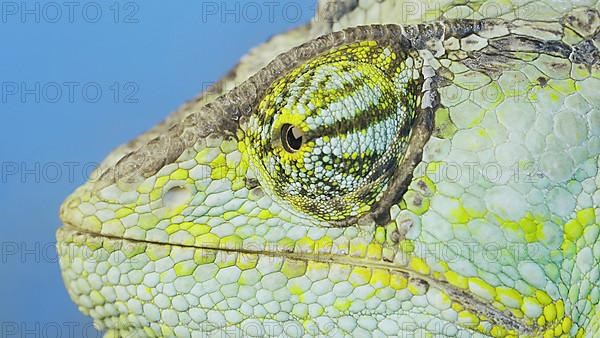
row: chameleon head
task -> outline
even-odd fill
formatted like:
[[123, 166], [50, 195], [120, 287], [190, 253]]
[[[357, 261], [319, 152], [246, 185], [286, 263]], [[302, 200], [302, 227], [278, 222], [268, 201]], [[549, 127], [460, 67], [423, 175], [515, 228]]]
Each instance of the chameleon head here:
[[[519, 30], [516, 22], [462, 20], [406, 27], [393, 25], [358, 27], [320, 37], [277, 57], [273, 62], [233, 90], [172, 123], [163, 124], [110, 155], [90, 181], [75, 191], [64, 203], [60, 211], [64, 225], [57, 234], [61, 268], [67, 289], [80, 310], [94, 318], [99, 328], [137, 336], [183, 336], [216, 331], [245, 335], [436, 335], [541, 336], [580, 335], [597, 332], [600, 275], [598, 205], [600, 134], [598, 54], [594, 43], [584, 39], [571, 49], [567, 43], [542, 41], [521, 35], [536, 29], [536, 23]], [[521, 82], [539, 91], [518, 97], [514, 84]], [[540, 31], [548, 35], [551, 30], [542, 25]]]

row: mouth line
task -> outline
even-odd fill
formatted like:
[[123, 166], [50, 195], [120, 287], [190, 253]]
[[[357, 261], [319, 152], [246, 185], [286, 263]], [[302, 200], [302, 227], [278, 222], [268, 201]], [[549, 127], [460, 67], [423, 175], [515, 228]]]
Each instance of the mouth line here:
[[537, 323], [527, 323], [521, 320], [508, 311], [503, 311], [496, 308], [489, 301], [482, 299], [466, 290], [461, 289], [445, 281], [418, 272], [404, 266], [381, 260], [379, 261], [350, 257], [347, 252], [332, 253], [328, 254], [310, 252], [302, 253], [291, 251], [272, 251], [237, 248], [216, 247], [168, 243], [159, 241], [151, 241], [107, 235], [85, 230], [67, 222], [63, 222], [62, 229], [92, 237], [143, 244], [158, 245], [203, 250], [262, 256], [280, 257], [288, 259], [307, 262], [330, 263], [346, 265], [353, 267], [360, 266], [368, 268], [384, 269], [393, 272], [401, 273], [411, 283], [418, 283], [425, 286], [427, 290], [432, 286], [446, 292], [452, 301], [458, 303], [478, 315], [485, 316], [488, 320], [496, 325], [525, 334], [532, 334], [540, 331], [541, 327], [537, 326]]

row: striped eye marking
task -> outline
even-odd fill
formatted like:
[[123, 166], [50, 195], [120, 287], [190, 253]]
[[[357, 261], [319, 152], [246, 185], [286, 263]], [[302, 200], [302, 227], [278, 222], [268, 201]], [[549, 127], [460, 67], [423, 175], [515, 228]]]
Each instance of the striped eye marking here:
[[264, 188], [271, 191], [274, 196], [288, 203], [296, 210], [337, 226], [347, 225], [357, 218], [373, 211], [372, 207], [380, 200], [402, 162], [410, 141], [412, 128], [420, 106], [422, 81], [421, 73], [414, 67], [420, 63], [398, 47], [382, 45], [375, 41], [362, 41], [344, 45], [315, 56], [293, 68], [272, 83], [264, 93], [247, 124], [244, 139], [249, 157], [260, 173], [259, 180]]

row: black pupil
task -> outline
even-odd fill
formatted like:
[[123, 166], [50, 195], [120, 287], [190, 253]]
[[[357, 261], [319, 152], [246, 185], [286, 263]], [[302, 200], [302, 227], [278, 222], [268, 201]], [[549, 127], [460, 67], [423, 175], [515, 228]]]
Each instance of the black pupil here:
[[301, 148], [303, 140], [302, 131], [298, 128], [290, 124], [284, 124], [281, 130], [281, 136], [283, 145], [285, 150], [289, 152], [293, 152], [297, 151]]

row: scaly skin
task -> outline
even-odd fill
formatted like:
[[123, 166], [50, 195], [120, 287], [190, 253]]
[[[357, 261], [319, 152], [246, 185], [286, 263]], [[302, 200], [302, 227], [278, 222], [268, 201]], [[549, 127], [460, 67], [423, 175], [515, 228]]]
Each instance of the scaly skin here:
[[[278, 37], [255, 49], [217, 89], [188, 104], [152, 130], [114, 151], [90, 180], [67, 199], [60, 210], [64, 225], [57, 234], [62, 274], [71, 298], [100, 328], [115, 336], [281, 335], [296, 336], [429, 336], [598, 336], [600, 287], [600, 172], [600, 68], [598, 3], [532, 2], [521, 6], [441, 3], [346, 1], [333, 8], [332, 21], [321, 20]], [[395, 24], [354, 28], [313, 40], [317, 35], [356, 25], [376, 23]], [[309, 42], [280, 56], [275, 55], [305, 41]], [[423, 20], [433, 24], [414, 26]]]

